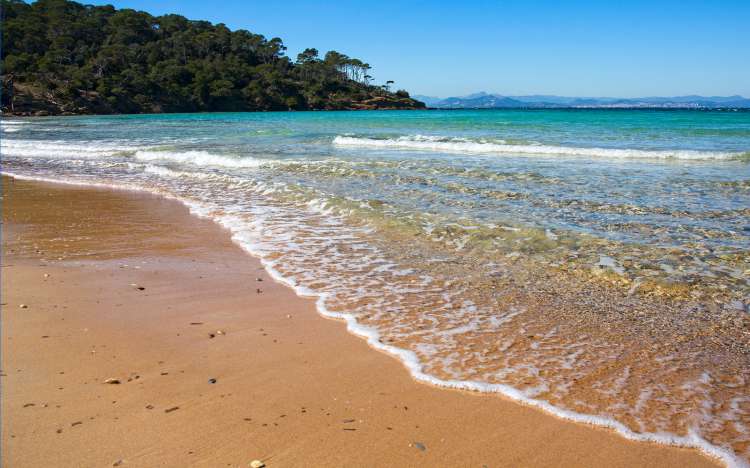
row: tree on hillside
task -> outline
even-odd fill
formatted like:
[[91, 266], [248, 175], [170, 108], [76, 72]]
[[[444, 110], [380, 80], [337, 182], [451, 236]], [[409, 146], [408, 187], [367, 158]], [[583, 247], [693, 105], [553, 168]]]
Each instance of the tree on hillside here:
[[118, 10], [111, 6], [90, 6], [67, 0], [38, 0], [30, 4], [20, 0], [0, 0], [2, 20], [2, 48], [0, 62], [3, 78], [2, 103], [4, 110], [86, 113], [127, 113], [237, 110], [336, 109], [375, 105], [382, 106], [419, 107], [421, 103], [388, 94], [386, 101], [369, 104], [378, 94], [378, 88], [370, 85], [369, 64], [335, 51], [328, 51], [321, 60], [317, 49], [307, 48], [293, 61], [286, 56], [286, 47], [280, 37], [269, 38], [244, 30], [232, 31], [223, 24], [192, 20], [173, 14], [158, 16], [130, 9]]

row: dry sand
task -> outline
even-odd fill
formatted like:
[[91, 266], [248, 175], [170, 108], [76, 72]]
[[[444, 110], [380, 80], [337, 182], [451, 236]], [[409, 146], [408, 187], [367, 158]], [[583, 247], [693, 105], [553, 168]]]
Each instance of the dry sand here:
[[[2, 461], [6, 467], [170, 466], [245, 467], [255, 458], [276, 466], [717, 466], [716, 462], [693, 450], [630, 442], [607, 430], [564, 421], [497, 396], [447, 390], [416, 383], [397, 360], [369, 348], [364, 341], [347, 333], [344, 324], [319, 317], [311, 300], [296, 297], [291, 290], [272, 281], [257, 262], [230, 241], [228, 233], [209, 221], [195, 218], [178, 202], [140, 193], [27, 182], [3, 178], [2, 339]], [[121, 384], [102, 383], [113, 377]]]

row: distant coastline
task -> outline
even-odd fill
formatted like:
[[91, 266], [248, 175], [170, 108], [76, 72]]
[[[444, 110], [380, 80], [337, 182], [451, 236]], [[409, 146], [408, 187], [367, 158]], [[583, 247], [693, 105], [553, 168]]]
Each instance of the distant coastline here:
[[414, 96], [419, 100], [425, 102], [428, 107], [443, 109], [511, 109], [515, 108], [532, 109], [685, 109], [733, 109], [750, 108], [750, 99], [738, 95], [730, 96], [701, 96], [695, 95], [683, 96], [661, 97], [620, 98], [610, 97], [573, 97], [550, 95], [507, 96], [482, 92], [465, 96], [442, 98], [419, 95]]
[[548, 107], [463, 107], [436, 107], [428, 106], [425, 110], [450, 111], [463, 111], [467, 110], [480, 111], [516, 110], [519, 111], [549, 111], [553, 110], [568, 111], [631, 111], [636, 110], [673, 112], [674, 111], [685, 111], [708, 112], [714, 111], [737, 112], [750, 112], [750, 107], [659, 107], [655, 106], [649, 107], [628, 107], [624, 106], [616, 107], [574, 107], [570, 106]]
[[169, 114], [189, 114], [232, 113], [276, 113], [299, 112], [352, 112], [369, 110], [376, 111], [483, 111], [491, 112], [496, 111], [517, 111], [521, 112], [536, 111], [569, 111], [573, 112], [624, 111], [681, 112], [685, 111], [694, 112], [731, 112], [750, 113], [750, 108], [729, 108], [725, 107], [707, 108], [674, 108], [652, 107], [526, 107], [467, 108], [441, 108], [424, 106], [426, 107], [381, 107], [369, 109], [365, 108], [319, 109], [303, 109], [239, 111], [208, 111], [186, 112], [158, 112], [133, 114], [135, 113], [109, 113], [105, 114], [87, 113], [73, 113], [67, 112], [56, 114], [43, 111], [33, 112], [12, 112], [0, 111], [0, 117], [7, 118], [69, 117], [98, 116], [152, 115]]

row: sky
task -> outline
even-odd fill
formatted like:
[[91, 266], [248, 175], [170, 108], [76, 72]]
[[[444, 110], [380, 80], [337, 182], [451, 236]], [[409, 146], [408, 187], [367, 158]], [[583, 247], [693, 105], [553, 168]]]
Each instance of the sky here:
[[750, 0], [694, 0], [508, 1], [445, 1], [381, 0], [377, 1], [219, 0], [78, 0], [83, 3], [112, 4], [119, 8], [134, 8], [154, 14], [177, 13], [192, 19], [200, 19], [283, 39], [291, 58], [306, 47], [315, 47], [322, 53], [332, 49], [372, 64], [376, 81], [395, 80], [395, 87], [407, 89], [413, 94], [444, 97], [464, 95], [479, 91], [511, 95], [540, 94], [629, 97], [688, 95], [750, 95]]

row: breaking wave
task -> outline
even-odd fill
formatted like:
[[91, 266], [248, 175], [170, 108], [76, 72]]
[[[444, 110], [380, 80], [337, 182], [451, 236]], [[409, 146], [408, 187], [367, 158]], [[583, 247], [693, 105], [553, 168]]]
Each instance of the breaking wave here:
[[151, 162], [171, 162], [201, 166], [212, 166], [236, 168], [255, 168], [261, 165], [263, 161], [250, 157], [240, 157], [225, 155], [219, 155], [204, 151], [171, 151], [149, 150], [142, 150], [136, 152], [134, 156], [136, 160]]
[[384, 139], [343, 135], [338, 135], [333, 140], [333, 144], [339, 146], [405, 149], [446, 152], [486, 154], [547, 155], [642, 159], [716, 160], [730, 160], [746, 158], [750, 153], [746, 152], [729, 152], [686, 150], [653, 150], [631, 149], [595, 148], [557, 146], [538, 144], [514, 144], [508, 143], [503, 140], [474, 140], [463, 138], [449, 138], [420, 135], [404, 136]]

